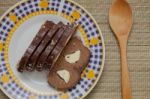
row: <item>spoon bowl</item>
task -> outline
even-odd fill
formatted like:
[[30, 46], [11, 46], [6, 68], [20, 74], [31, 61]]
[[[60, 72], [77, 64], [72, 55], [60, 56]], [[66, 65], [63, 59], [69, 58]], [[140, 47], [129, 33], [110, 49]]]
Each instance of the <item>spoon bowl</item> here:
[[130, 5], [124, 0], [117, 0], [112, 6], [110, 9], [109, 15], [109, 19], [110, 25], [112, 29], [117, 37], [120, 36], [128, 36], [132, 26], [132, 21], [133, 23], [132, 18], [132, 11]]

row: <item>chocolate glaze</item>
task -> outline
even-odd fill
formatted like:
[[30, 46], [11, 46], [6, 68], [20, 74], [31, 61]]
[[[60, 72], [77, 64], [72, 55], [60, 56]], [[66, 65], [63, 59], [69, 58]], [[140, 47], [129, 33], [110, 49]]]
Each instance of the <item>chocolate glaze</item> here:
[[25, 69], [26, 64], [28, 60], [33, 53], [39, 45], [44, 37], [45, 37], [46, 33], [50, 30], [48, 29], [52, 29], [51, 28], [54, 24], [54, 23], [50, 21], [46, 21], [42, 26], [41, 28], [35, 37], [26, 51], [22, 57], [19, 63], [18, 62], [18, 67], [17, 68], [19, 72], [23, 72]]
[[61, 26], [63, 26], [63, 23], [61, 22], [59, 23], [57, 24], [59, 25], [53, 25], [52, 29], [50, 30], [49, 31], [44, 38], [40, 44], [34, 52], [33, 54], [29, 59], [27, 63], [26, 69], [28, 70], [26, 71], [33, 71], [35, 69], [35, 65], [37, 61], [37, 60], [41, 54], [44, 50], [51, 40], [54, 34], [58, 31]]
[[51, 40], [51, 41], [47, 46], [46, 48], [42, 53], [38, 60], [36, 65], [36, 69], [39, 71], [42, 71], [43, 69], [47, 69], [45, 63], [44, 65], [45, 61], [51, 52], [58, 42], [62, 36], [64, 32], [67, 27], [66, 25], [62, 26], [58, 31], [59, 32], [56, 32], [54, 36]]
[[49, 69], [53, 68], [54, 63], [56, 62], [62, 51], [69, 41], [75, 32], [76, 32], [77, 26], [72, 26], [74, 27], [71, 26], [69, 27], [68, 28], [64, 33], [61, 39], [60, 39], [55, 47], [48, 57], [46, 61], [46, 63], [49, 67]]

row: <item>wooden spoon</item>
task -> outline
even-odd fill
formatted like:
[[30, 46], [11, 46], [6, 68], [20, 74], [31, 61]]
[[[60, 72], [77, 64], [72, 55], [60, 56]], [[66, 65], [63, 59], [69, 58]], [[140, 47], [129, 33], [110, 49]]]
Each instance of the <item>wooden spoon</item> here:
[[130, 5], [124, 0], [117, 0], [112, 6], [110, 9], [109, 14], [109, 19], [110, 25], [116, 36], [118, 40], [120, 46], [121, 56], [121, 61], [122, 79], [121, 77], [122, 81], [122, 99], [132, 99], [130, 83], [129, 76], [129, 74], [127, 62], [127, 53], [126, 48], [127, 50], [127, 44], [129, 33], [131, 29], [132, 25], [132, 11]]

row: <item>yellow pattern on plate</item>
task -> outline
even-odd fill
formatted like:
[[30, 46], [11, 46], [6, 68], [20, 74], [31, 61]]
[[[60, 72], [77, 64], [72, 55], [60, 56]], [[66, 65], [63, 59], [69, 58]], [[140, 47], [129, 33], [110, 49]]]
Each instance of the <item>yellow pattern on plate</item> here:
[[92, 46], [99, 44], [100, 42], [100, 41], [96, 36], [94, 39], [93, 37], [90, 41], [90, 45], [94, 45]]
[[47, 0], [41, 0], [41, 2], [39, 4], [40, 7], [43, 8], [48, 8], [49, 4]]
[[2, 51], [3, 47], [3, 43], [1, 41], [0, 43], [0, 51]]
[[76, 20], [80, 19], [81, 16], [79, 12], [75, 10], [73, 11], [71, 16]]
[[94, 78], [95, 76], [95, 74], [93, 70], [89, 70], [91, 71], [88, 71], [87, 76], [88, 79], [90, 80]]
[[5, 84], [9, 82], [9, 78], [7, 74], [3, 74], [5, 75], [2, 75], [1, 79], [4, 84], [5, 82]]
[[14, 14], [10, 14], [9, 17], [11, 21], [16, 22], [17, 22], [18, 19], [16, 15]]
[[66, 93], [65, 93], [61, 95], [60, 99], [69, 99], [69, 95]]
[[36, 96], [33, 96], [33, 95], [28, 98], [30, 99], [36, 99]]

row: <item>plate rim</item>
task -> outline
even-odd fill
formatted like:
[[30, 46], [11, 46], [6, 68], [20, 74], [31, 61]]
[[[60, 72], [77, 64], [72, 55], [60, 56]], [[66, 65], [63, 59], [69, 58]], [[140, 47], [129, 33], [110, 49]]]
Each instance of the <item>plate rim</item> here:
[[81, 97], [80, 98], [80, 99], [84, 99], [94, 88], [97, 84], [100, 79], [101, 76], [104, 68], [105, 60], [105, 46], [104, 37], [102, 36], [102, 32], [98, 24], [95, 19], [91, 14], [90, 12], [89, 12], [82, 6], [78, 3], [72, 0], [65, 0], [73, 3], [76, 5], [77, 5], [87, 13], [93, 21], [98, 29], [100, 33], [99, 34], [101, 37], [102, 45], [103, 53], [102, 51], [103, 54], [102, 63], [101, 67], [102, 66], [99, 74], [96, 80], [93, 84], [91, 88]]
[[[105, 57], [106, 57], [105, 54], [105, 45], [104, 38], [102, 34], [102, 32], [98, 24], [94, 18], [91, 14], [91, 13], [87, 11], [89, 10], [86, 10], [83, 6], [76, 2], [72, 0], [65, 0], [68, 1], [78, 6], [82, 9], [88, 14], [95, 24], [99, 31], [99, 34], [101, 38], [102, 46], [102, 51], [103, 49], [102, 54], [103, 54], [102, 61], [101, 69], [98, 76], [97, 77], [97, 78], [89, 90], [81, 97], [80, 98], [80, 99], [84, 99], [94, 88], [100, 79], [100, 78], [102, 75], [103, 69], [104, 71]], [[27, 1], [29, 0], [24, 0], [17, 2], [17, 3], [10, 7], [9, 8], [9, 9], [4, 12], [0, 18], [0, 21], [2, 21], [3, 17], [4, 19], [6, 15], [13, 9], [22, 3]], [[13, 99], [15, 98], [11, 95], [0, 85], [0, 89], [1, 89], [3, 93], [11, 99]]]

